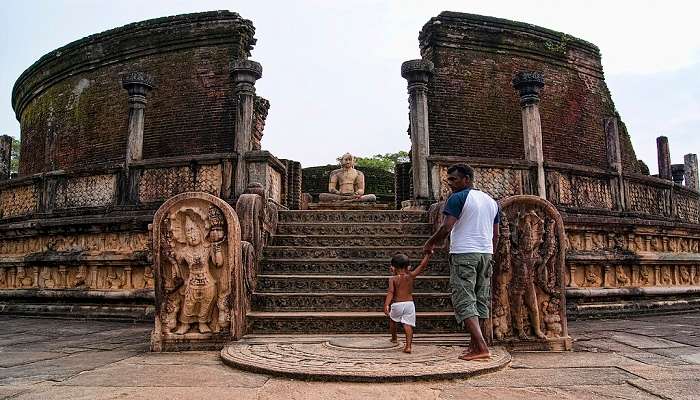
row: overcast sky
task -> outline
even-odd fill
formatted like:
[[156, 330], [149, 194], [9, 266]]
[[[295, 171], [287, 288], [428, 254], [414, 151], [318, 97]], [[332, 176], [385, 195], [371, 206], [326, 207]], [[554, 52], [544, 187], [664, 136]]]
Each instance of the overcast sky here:
[[500, 1], [496, 0], [428, 1], [330, 1], [266, 1], [262, 0], [228, 1], [125, 0], [115, 1], [60, 0], [44, 1], [3, 1], [0, 19], [0, 133], [19, 137], [19, 127], [10, 103], [12, 85], [21, 73], [44, 54], [82, 37], [133, 22], [175, 14], [222, 9], [234, 11], [253, 21], [258, 41], [251, 58], [263, 64], [263, 77], [256, 85], [258, 94], [270, 100], [271, 106], [262, 146], [279, 157], [298, 160], [305, 166], [334, 163], [337, 156], [347, 151], [363, 156], [409, 149], [406, 83], [400, 75], [400, 65], [405, 60], [419, 58], [417, 35], [423, 23], [443, 10], [460, 11], [521, 21], [564, 32], [596, 44], [601, 50], [606, 80], [623, 121], [627, 124], [638, 157], [646, 162], [654, 174], [657, 170], [655, 137], [663, 134], [669, 137], [673, 163], [682, 163], [683, 154], [700, 152], [700, 26], [697, 20], [700, 8], [689, 1]]

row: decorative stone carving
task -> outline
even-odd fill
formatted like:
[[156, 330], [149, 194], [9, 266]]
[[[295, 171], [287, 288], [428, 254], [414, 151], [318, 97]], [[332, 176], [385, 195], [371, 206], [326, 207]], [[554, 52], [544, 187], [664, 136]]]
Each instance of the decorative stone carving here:
[[240, 229], [237, 216], [231, 207], [221, 199], [202, 192], [188, 192], [176, 196], [166, 201], [155, 214], [152, 227], [154, 267], [157, 271], [156, 278], [156, 322], [152, 337], [151, 346], [154, 351], [215, 348], [225, 341], [240, 337], [244, 331], [245, 311], [241, 296], [243, 286]]
[[341, 157], [341, 164], [342, 168], [332, 171], [330, 175], [329, 189], [329, 193], [321, 193], [318, 199], [322, 202], [333, 202], [337, 201], [358, 202], [373, 202], [377, 200], [375, 194], [364, 194], [365, 187], [364, 174], [354, 168], [354, 158], [351, 154], [347, 153]]
[[494, 291], [492, 301], [494, 334], [497, 339], [516, 347], [520, 346], [550, 350], [571, 348], [571, 340], [567, 333], [564, 290], [564, 275], [565, 257], [567, 242], [561, 217], [554, 207], [547, 201], [535, 196], [513, 196], [501, 202], [502, 219], [499, 245], [496, 252], [496, 262], [492, 279]]

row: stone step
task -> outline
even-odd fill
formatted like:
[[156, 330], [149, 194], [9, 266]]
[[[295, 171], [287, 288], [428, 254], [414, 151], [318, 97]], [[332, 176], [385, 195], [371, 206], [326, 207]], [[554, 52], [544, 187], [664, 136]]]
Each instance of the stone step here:
[[280, 222], [328, 223], [413, 223], [428, 222], [428, 213], [421, 211], [379, 210], [381, 211], [367, 210], [283, 210], [278, 213]]
[[304, 246], [327, 247], [350, 246], [421, 246], [426, 242], [429, 237], [428, 235], [336, 235], [332, 236], [328, 235], [276, 235], [272, 238], [271, 245], [276, 246]]
[[[270, 259], [292, 258], [309, 259], [317, 258], [332, 259], [376, 259], [389, 261], [396, 253], [404, 253], [410, 258], [417, 261], [423, 257], [422, 246], [362, 246], [352, 247], [344, 246], [324, 247], [302, 246], [266, 246], [263, 253], [264, 257]], [[447, 252], [443, 250], [438, 250], [433, 256], [433, 260], [445, 260], [447, 257]]]
[[[380, 259], [350, 259], [346, 260], [332, 259], [303, 259], [293, 258], [291, 259], [267, 259], [262, 261], [261, 269], [264, 274], [282, 274], [301, 275], [305, 274], [316, 275], [342, 275], [346, 276], [351, 275], [389, 275], [389, 260]], [[424, 270], [423, 275], [449, 275], [449, 266], [446, 259], [431, 259], [428, 268]], [[411, 260], [414, 265], [417, 260]]]
[[355, 236], [372, 235], [428, 235], [432, 234], [431, 225], [427, 223], [364, 223], [360, 224], [352, 223], [279, 223], [277, 226], [277, 234], [282, 235], [351, 235]]
[[[386, 293], [377, 292], [355, 293], [263, 293], [257, 292], [253, 294], [252, 309], [256, 311], [326, 311], [330, 310], [349, 311], [382, 311]], [[424, 311], [451, 311], [452, 307], [449, 293], [414, 293], [414, 300], [417, 310]]]
[[[387, 293], [389, 275], [370, 276], [314, 275], [265, 275], [258, 275], [257, 291], [266, 293], [275, 292], [293, 292], [297, 293], [326, 292], [372, 292]], [[448, 292], [449, 276], [419, 276], [414, 283], [414, 290], [418, 292]]]
[[[341, 333], [388, 333], [388, 318], [381, 312], [258, 312], [254, 311], [247, 314], [248, 334], [263, 334], [276, 333], [280, 334], [293, 333], [309, 333], [318, 334]], [[458, 326], [452, 312], [417, 312], [416, 332], [445, 333], [458, 333], [462, 331]]]

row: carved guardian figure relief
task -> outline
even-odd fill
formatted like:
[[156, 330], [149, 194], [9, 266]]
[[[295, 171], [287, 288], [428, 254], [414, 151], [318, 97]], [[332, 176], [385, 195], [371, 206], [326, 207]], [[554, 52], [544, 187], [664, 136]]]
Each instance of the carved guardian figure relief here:
[[[236, 329], [242, 329], [234, 314], [245, 310], [236, 310], [241, 283], [241, 251], [240, 228], [234, 211], [228, 204], [213, 196], [198, 192], [188, 192], [176, 196], [165, 202], [155, 215], [153, 227], [155, 281], [157, 309], [156, 327], [151, 341], [155, 351], [168, 350], [168, 340], [210, 343], [217, 340], [230, 339]], [[146, 273], [143, 279], [150, 279]]]
[[492, 323], [494, 338], [503, 341], [533, 341], [547, 343], [543, 348], [570, 348], [570, 339], [567, 334], [563, 280], [564, 274], [564, 259], [567, 243], [562, 220], [559, 214], [551, 204], [535, 196], [513, 196], [501, 202], [501, 212], [500, 239], [496, 252], [494, 272], [492, 279], [494, 291], [492, 299]]

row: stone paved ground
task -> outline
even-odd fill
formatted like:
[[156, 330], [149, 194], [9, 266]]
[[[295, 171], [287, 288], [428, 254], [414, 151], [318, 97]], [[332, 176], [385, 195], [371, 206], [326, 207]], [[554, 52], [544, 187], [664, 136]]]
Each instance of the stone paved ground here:
[[381, 384], [306, 382], [238, 371], [222, 364], [218, 352], [202, 352], [175, 354], [148, 354], [148, 324], [0, 317], [0, 399], [299, 399], [528, 399], [700, 399], [700, 312], [685, 315], [649, 317], [620, 320], [570, 322], [570, 331], [575, 340], [573, 354], [514, 353], [511, 367], [498, 372], [470, 379], [427, 382]]

